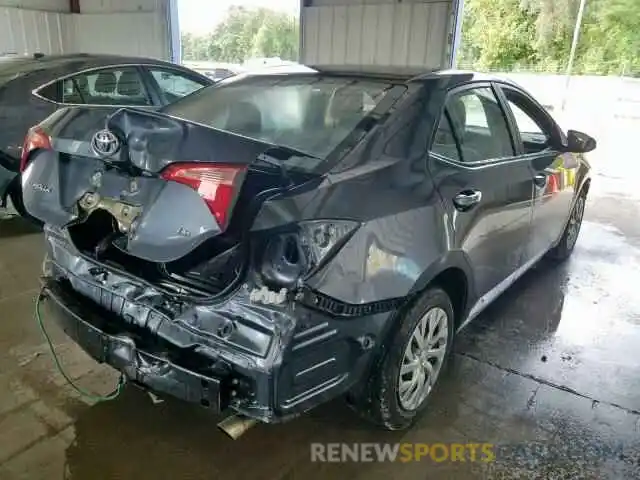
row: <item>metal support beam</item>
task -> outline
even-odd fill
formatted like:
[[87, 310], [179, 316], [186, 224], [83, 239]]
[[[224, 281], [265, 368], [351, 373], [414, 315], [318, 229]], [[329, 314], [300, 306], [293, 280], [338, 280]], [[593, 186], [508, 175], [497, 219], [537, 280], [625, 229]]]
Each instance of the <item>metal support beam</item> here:
[[454, 20], [453, 37], [451, 46], [450, 63], [450, 68], [456, 68], [457, 62], [457, 55], [459, 47], [461, 40], [461, 34], [463, 22], [464, 12], [464, 0], [454, 0], [453, 15], [454, 13]]
[[566, 73], [565, 89], [561, 109], [564, 110], [566, 105], [570, 82], [574, 62], [578, 43], [580, 30], [586, 3], [586, 0], [581, 0], [580, 3], [575, 25], [570, 53]]
[[181, 41], [177, 0], [168, 0], [167, 17], [167, 24], [168, 28], [170, 61], [177, 64], [181, 64]]

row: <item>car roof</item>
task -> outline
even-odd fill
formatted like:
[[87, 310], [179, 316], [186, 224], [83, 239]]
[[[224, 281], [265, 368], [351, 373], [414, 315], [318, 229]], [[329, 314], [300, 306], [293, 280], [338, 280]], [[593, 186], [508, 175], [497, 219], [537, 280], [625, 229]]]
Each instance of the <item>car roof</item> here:
[[402, 68], [377, 66], [373, 67], [351, 66], [315, 66], [298, 65], [287, 68], [267, 68], [247, 71], [242, 77], [264, 75], [299, 75], [320, 74], [336, 76], [358, 77], [401, 82], [418, 82], [443, 79], [451, 80], [455, 83], [480, 82], [496, 82], [507, 83], [517, 87], [518, 85], [509, 79], [495, 75], [471, 71], [451, 69], [426, 70], [422, 68]]
[[109, 54], [92, 54], [79, 53], [75, 54], [55, 55], [44, 55], [5, 57], [0, 60], [0, 71], [7, 69], [19, 69], [23, 71], [28, 71], [36, 69], [44, 69], [64, 66], [66, 64], [74, 64], [74, 68], [80, 63], [84, 63], [88, 67], [106, 65], [117, 63], [148, 64], [162, 64], [175, 67], [176, 65], [165, 61], [144, 57], [128, 56]]
[[152, 58], [103, 54], [79, 54], [4, 57], [0, 59], [0, 84], [35, 74], [38, 76], [29, 80], [29, 88], [34, 88], [55, 79], [64, 77], [87, 70], [115, 65], [151, 65], [182, 70], [203, 78], [208, 78], [183, 66]]
[[413, 78], [415, 81], [448, 78], [455, 80], [467, 82], [494, 82], [507, 83], [514, 86], [518, 86], [515, 82], [505, 77], [488, 73], [464, 70], [450, 69], [445, 69], [424, 73]]

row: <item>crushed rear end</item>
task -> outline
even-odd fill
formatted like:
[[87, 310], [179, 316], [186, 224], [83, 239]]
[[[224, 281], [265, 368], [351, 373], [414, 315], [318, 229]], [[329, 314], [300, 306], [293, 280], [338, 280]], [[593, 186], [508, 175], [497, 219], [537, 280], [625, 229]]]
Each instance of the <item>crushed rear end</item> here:
[[[31, 151], [22, 176], [25, 206], [31, 215], [45, 222], [46, 255], [43, 274], [45, 309], [90, 356], [125, 373], [129, 380], [160, 394], [167, 394], [219, 411], [228, 408], [268, 423], [295, 415], [348, 390], [362, 375], [370, 361], [375, 341], [388, 313], [335, 301], [308, 287], [305, 279], [317, 274], [360, 227], [353, 220], [312, 218], [305, 210], [323, 180], [322, 176], [282, 171], [272, 159], [298, 155], [258, 141], [154, 113], [123, 109], [110, 116], [107, 123], [88, 110], [68, 109], [55, 113], [44, 126], [51, 147]], [[117, 149], [107, 143], [115, 138]]]

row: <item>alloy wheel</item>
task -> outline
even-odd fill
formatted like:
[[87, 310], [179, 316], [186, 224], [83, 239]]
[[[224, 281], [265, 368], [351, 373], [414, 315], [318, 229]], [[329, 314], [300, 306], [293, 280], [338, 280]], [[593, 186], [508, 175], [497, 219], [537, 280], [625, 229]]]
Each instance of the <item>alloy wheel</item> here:
[[570, 218], [567, 233], [567, 248], [572, 249], [576, 242], [579, 233], [584, 212], [585, 201], [584, 197], [580, 196], [577, 200], [573, 211]]
[[412, 412], [418, 408], [430, 393], [439, 375], [447, 350], [448, 325], [449, 319], [446, 311], [439, 307], [435, 307], [428, 310], [417, 323], [408, 341], [403, 357], [398, 380], [398, 395], [401, 407]]

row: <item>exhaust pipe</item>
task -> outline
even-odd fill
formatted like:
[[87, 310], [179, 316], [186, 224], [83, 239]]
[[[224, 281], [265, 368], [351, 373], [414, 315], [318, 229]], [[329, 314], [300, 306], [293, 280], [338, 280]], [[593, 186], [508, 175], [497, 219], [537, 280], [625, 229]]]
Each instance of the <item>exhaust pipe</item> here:
[[231, 415], [217, 424], [218, 428], [224, 432], [228, 436], [232, 439], [236, 440], [258, 422], [257, 420], [239, 415]]

